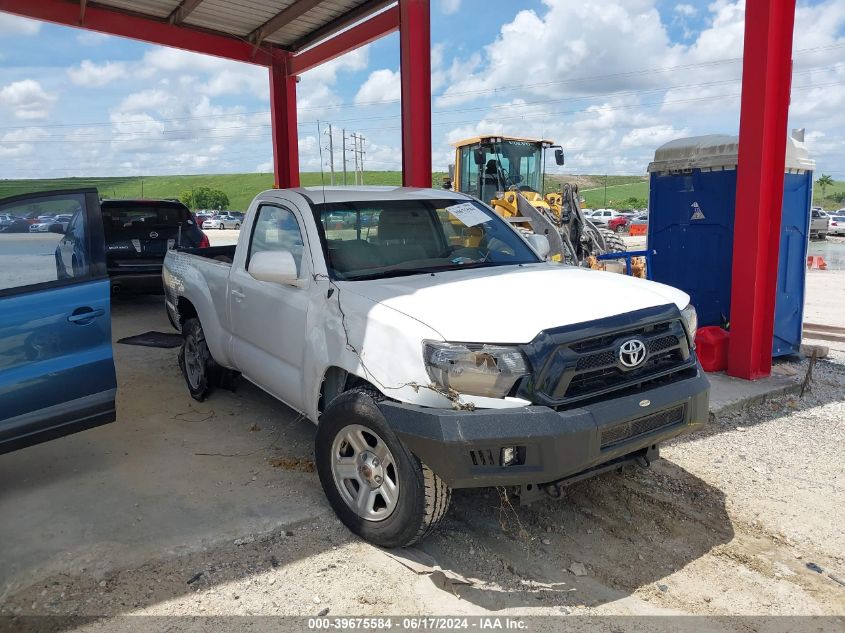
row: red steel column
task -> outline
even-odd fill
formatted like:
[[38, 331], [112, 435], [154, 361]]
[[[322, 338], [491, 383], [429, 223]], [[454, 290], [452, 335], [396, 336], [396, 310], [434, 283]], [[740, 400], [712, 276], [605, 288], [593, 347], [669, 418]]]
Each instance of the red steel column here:
[[402, 118], [402, 151], [403, 185], [415, 187], [432, 187], [431, 133], [430, 0], [399, 0], [400, 20], [401, 96]]
[[275, 184], [276, 188], [298, 187], [300, 183], [299, 176], [299, 168], [296, 95], [296, 76], [289, 74], [288, 67], [289, 53], [275, 53], [269, 70], [270, 78], [271, 140], [273, 149]]
[[742, 98], [740, 121], [730, 320], [731, 324], [728, 370], [729, 375], [751, 380], [767, 376], [771, 373], [771, 366], [783, 192], [786, 142], [791, 79], [791, 57], [796, 0], [746, 0]]

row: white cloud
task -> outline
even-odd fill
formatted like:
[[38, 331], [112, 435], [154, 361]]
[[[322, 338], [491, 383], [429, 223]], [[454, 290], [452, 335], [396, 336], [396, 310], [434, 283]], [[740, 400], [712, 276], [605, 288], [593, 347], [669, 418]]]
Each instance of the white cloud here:
[[370, 105], [379, 103], [399, 100], [401, 93], [401, 81], [399, 72], [388, 69], [374, 70], [358, 91], [354, 99], [356, 105]]
[[0, 12], [0, 37], [5, 36], [32, 36], [39, 33], [41, 26], [41, 22]]
[[679, 4], [674, 7], [674, 11], [680, 15], [686, 17], [691, 17], [697, 15], [697, 8], [690, 4]]
[[98, 65], [89, 60], [83, 60], [78, 67], [69, 68], [67, 72], [70, 79], [75, 85], [90, 87], [101, 87], [113, 81], [128, 77], [127, 68], [126, 64], [119, 62], [107, 62], [101, 65]]
[[48, 116], [50, 108], [56, 99], [55, 95], [47, 93], [36, 80], [27, 79], [12, 83], [0, 88], [0, 105], [11, 111], [16, 118], [26, 120], [44, 119]]
[[440, 11], [445, 15], [451, 15], [457, 12], [460, 8], [461, 0], [440, 0]]

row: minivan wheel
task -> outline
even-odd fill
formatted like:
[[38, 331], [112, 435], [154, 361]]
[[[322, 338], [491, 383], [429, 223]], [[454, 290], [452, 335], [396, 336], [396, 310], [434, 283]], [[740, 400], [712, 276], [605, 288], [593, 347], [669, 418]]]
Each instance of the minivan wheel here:
[[391, 429], [376, 403], [382, 396], [370, 386], [349, 390], [334, 399], [320, 418], [315, 441], [316, 466], [324, 492], [338, 517], [354, 533], [374, 544], [388, 548], [408, 546], [422, 539], [437, 525], [448, 509], [451, 492], [446, 483], [412, 453]]
[[240, 224], [238, 223], [236, 223], [234, 227], [235, 230], [239, 230], [240, 228]]

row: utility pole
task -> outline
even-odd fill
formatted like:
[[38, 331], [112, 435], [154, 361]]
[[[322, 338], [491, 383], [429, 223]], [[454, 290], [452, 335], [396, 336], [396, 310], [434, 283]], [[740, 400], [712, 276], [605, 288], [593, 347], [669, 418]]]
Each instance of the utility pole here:
[[347, 169], [346, 146], [346, 134], [345, 127], [342, 131], [342, 151], [343, 173], [343, 185], [346, 186], [347, 184]]
[[143, 179], [141, 179], [140, 182], [141, 192], [141, 196], [140, 196], [143, 200], [144, 196], [144, 186]]
[[360, 160], [361, 178], [361, 184], [364, 185], [364, 157], [365, 153], [364, 148], [364, 144], [365, 138], [361, 135], [361, 156]]
[[353, 154], [355, 174], [355, 184], [358, 185], [359, 183], [359, 160], [358, 145], [359, 135], [356, 133], [352, 133], [351, 137], [353, 141]]
[[333, 137], [332, 126], [330, 123], [328, 126], [329, 145], [330, 167], [330, 182], [333, 187], [335, 183], [334, 180], [334, 172], [333, 147]]
[[604, 208], [608, 207], [607, 206], [607, 181], [608, 177], [606, 173], [605, 177], [604, 186]]

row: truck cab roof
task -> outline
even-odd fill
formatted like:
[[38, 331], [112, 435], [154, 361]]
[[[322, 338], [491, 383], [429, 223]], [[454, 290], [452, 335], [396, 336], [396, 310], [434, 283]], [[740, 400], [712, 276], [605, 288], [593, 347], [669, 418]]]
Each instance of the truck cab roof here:
[[356, 186], [352, 187], [334, 186], [316, 186], [285, 189], [278, 189], [268, 190], [258, 195], [262, 198], [273, 198], [275, 193], [282, 192], [292, 192], [300, 194], [312, 203], [320, 204], [325, 203], [378, 201], [379, 200], [437, 199], [453, 199], [457, 201], [472, 199], [465, 195], [454, 191], [442, 189], [386, 186]]

